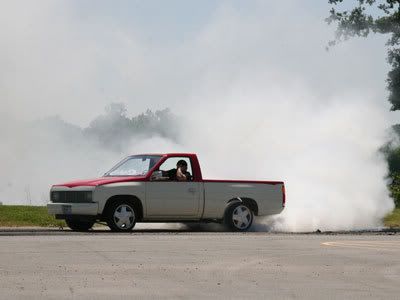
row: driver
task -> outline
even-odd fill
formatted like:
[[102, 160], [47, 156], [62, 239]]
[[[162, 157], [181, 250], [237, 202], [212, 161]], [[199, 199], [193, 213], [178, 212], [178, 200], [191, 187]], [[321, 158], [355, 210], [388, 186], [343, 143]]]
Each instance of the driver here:
[[167, 175], [171, 181], [190, 181], [191, 179], [191, 175], [187, 170], [187, 166], [188, 168], [187, 162], [184, 160], [179, 160], [177, 163], [177, 167], [173, 169], [166, 171]]

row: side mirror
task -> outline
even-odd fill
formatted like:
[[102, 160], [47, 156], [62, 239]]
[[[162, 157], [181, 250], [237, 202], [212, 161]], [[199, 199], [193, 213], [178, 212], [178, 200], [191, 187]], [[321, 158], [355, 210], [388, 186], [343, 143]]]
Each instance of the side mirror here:
[[162, 173], [162, 171], [158, 170], [157, 170], [153, 172], [150, 179], [153, 181], [161, 180], [163, 178]]

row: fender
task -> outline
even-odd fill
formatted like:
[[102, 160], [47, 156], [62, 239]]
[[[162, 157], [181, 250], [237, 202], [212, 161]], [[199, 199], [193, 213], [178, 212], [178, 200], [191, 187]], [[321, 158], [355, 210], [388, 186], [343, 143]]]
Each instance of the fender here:
[[226, 208], [230, 206], [233, 203], [241, 202], [250, 208], [257, 217], [258, 213], [258, 205], [256, 201], [254, 199], [250, 198], [241, 197], [238, 197], [231, 199], [227, 202], [227, 206]]

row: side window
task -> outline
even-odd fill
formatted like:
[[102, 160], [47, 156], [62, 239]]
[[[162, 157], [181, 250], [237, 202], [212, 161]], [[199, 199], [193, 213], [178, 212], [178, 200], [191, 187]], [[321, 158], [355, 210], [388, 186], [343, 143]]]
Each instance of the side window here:
[[187, 172], [190, 173], [191, 178], [193, 176], [192, 169], [190, 161], [190, 159], [186, 157], [171, 157], [166, 160], [159, 168], [160, 172], [161, 170], [163, 174], [163, 176], [169, 177], [170, 180], [174, 180], [174, 175], [176, 174], [176, 170], [178, 161], [182, 160], [186, 162], [187, 164]]

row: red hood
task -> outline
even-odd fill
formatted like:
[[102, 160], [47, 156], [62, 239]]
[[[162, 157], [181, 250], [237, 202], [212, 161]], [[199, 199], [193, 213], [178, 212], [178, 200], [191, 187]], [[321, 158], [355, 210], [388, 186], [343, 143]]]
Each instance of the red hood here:
[[53, 185], [56, 186], [65, 186], [70, 188], [74, 187], [83, 186], [96, 186], [108, 184], [121, 182], [136, 181], [144, 181], [145, 177], [140, 176], [142, 177], [103, 177], [95, 179], [83, 180], [78, 180], [60, 184]]

